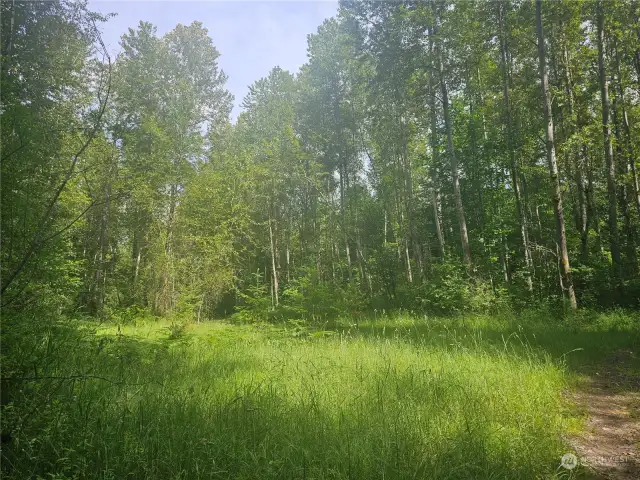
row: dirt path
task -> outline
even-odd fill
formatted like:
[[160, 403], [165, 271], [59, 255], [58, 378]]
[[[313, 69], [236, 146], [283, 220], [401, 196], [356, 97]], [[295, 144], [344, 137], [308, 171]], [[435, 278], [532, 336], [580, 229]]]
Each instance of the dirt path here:
[[624, 367], [628, 360], [634, 356], [630, 350], [618, 353], [592, 375], [587, 383], [571, 396], [579, 409], [587, 414], [586, 428], [584, 433], [569, 440], [576, 453], [581, 464], [587, 466], [587, 478], [619, 480], [640, 480], [640, 377], [629, 374]]

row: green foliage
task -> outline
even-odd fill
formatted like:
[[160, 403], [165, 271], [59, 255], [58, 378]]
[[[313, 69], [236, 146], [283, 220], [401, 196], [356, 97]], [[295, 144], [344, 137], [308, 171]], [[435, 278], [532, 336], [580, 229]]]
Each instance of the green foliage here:
[[416, 300], [421, 307], [427, 312], [440, 314], [449, 312], [454, 313], [460, 313], [470, 309], [470, 305], [471, 289], [469, 280], [465, 277], [465, 273], [459, 265], [443, 264], [434, 266], [434, 271], [433, 280], [425, 284], [416, 296]]
[[565, 321], [568, 327], [581, 331], [602, 332], [627, 332], [635, 342], [639, 341], [638, 330], [640, 322], [626, 311], [621, 309], [613, 310], [604, 313], [600, 313], [586, 309], [579, 312], [573, 313], [566, 317]]
[[268, 293], [265, 284], [261, 285], [247, 287], [246, 292], [240, 292], [243, 303], [236, 307], [237, 312], [233, 314], [232, 318], [240, 322], [266, 322], [274, 318], [275, 314], [275, 310], [273, 305], [273, 301]]
[[23, 478], [31, 474], [43, 478], [96, 477], [170, 478], [187, 475], [191, 478], [236, 477], [282, 478], [306, 473], [315, 477], [376, 478], [383, 471], [388, 478], [449, 478], [453, 470], [458, 478], [552, 478], [565, 447], [560, 436], [577, 423], [562, 393], [575, 382], [574, 370], [602, 360], [621, 349], [633, 348], [640, 339], [637, 320], [620, 310], [606, 315], [583, 311], [562, 322], [549, 323], [547, 314], [530, 310], [516, 316], [475, 315], [450, 318], [403, 316], [368, 319], [343, 318], [333, 330], [312, 331], [293, 321], [279, 326], [214, 323], [188, 326], [175, 322], [138, 320], [125, 325], [43, 320], [24, 315], [7, 318], [3, 327], [3, 390], [10, 385], [9, 400], [3, 408], [2, 432], [10, 431], [14, 439], [2, 449], [2, 478]]
[[[2, 178], [0, 224], [3, 245], [0, 264], [2, 280], [3, 305], [13, 304], [17, 310], [33, 304], [46, 304], [46, 308], [67, 310], [75, 308], [85, 260], [76, 255], [74, 237], [80, 234], [76, 221], [78, 212], [83, 210], [89, 202], [81, 180], [70, 175], [74, 167], [87, 166], [77, 156], [81, 145], [90, 143], [91, 135], [87, 133], [95, 126], [95, 105], [105, 100], [96, 98], [95, 89], [101, 89], [104, 96], [105, 83], [98, 83], [92, 75], [92, 62], [87, 58], [96, 39], [95, 22], [106, 18], [88, 11], [85, 4], [72, 4], [65, 2], [49, 2], [45, 4], [5, 2], [1, 5], [2, 39], [1, 99], [0, 132], [2, 155]], [[96, 152], [91, 148], [84, 148], [90, 164]], [[58, 192], [59, 185], [66, 185], [67, 189]]]
[[[568, 372], [593, 366], [620, 349], [637, 350], [640, 306], [638, 163], [640, 121], [637, 4], [623, 1], [602, 2], [543, 1], [558, 172], [546, 170], [545, 116], [541, 108], [538, 49], [532, 40], [535, 17], [531, 2], [341, 2], [341, 11], [308, 37], [308, 63], [293, 73], [277, 67], [251, 85], [236, 123], [229, 122], [232, 99], [217, 61], [220, 55], [203, 24], [179, 25], [160, 37], [148, 21], [123, 34], [118, 58], [108, 59], [98, 29], [107, 18], [89, 10], [85, 0], [1, 3], [0, 137], [2, 180], [0, 215], [2, 299], [2, 429], [14, 437], [2, 454], [3, 477], [12, 478], [375, 478], [552, 478], [566, 428], [561, 398]], [[582, 309], [571, 313], [566, 297], [572, 280]], [[571, 269], [558, 250], [558, 224], [566, 237]], [[224, 314], [240, 325], [204, 323]], [[553, 207], [562, 197], [565, 227]], [[602, 113], [609, 107], [611, 139]], [[548, 195], [553, 183], [561, 186], [556, 198]], [[609, 85], [610, 106], [599, 92]], [[413, 312], [389, 320], [386, 312]]]
[[[384, 472], [388, 478], [448, 478], [454, 470], [458, 478], [516, 478], [553, 475], [564, 449], [559, 436], [573, 422], [561, 396], [568, 383], [563, 368], [545, 353], [515, 339], [508, 322], [469, 318], [465, 328], [449, 319], [424, 319], [405, 317], [355, 325], [352, 319], [344, 319], [352, 326], [333, 335], [298, 335], [299, 329], [211, 324], [185, 328], [177, 324], [137, 322], [135, 326], [71, 329], [60, 325], [55, 336], [44, 342], [44, 331], [23, 338], [21, 349], [35, 338], [51, 352], [41, 373], [58, 379], [23, 382], [3, 415], [3, 428], [10, 428], [14, 438], [8, 448], [3, 448], [3, 478], [24, 478], [26, 473], [55, 478], [134, 475], [140, 478], [170, 478], [183, 474], [196, 479], [217, 476], [280, 478], [305, 472], [316, 477], [373, 478]], [[500, 338], [510, 338], [506, 346]]]
[[[567, 370], [591, 365], [618, 349], [638, 346], [638, 320], [624, 310], [596, 311], [605, 308], [639, 309], [640, 204], [637, 198], [638, 107], [637, 14], [628, 2], [610, 2], [600, 11], [591, 3], [543, 2], [559, 172], [546, 173], [537, 67], [539, 52], [531, 41], [534, 16], [530, 3], [343, 2], [339, 15], [326, 21], [308, 38], [308, 62], [296, 73], [276, 68], [251, 85], [236, 125], [228, 122], [232, 99], [218, 64], [219, 53], [203, 24], [180, 25], [162, 36], [146, 21], [123, 34], [118, 58], [107, 59], [95, 24], [109, 19], [90, 11], [85, 2], [2, 2], [1, 116], [2, 182], [0, 215], [2, 298], [2, 429], [14, 437], [2, 454], [6, 478], [83, 478], [262, 477], [530, 478], [553, 475], [565, 426], [560, 398]], [[561, 275], [551, 183], [560, 183], [572, 277], [582, 311], [570, 312], [566, 306], [569, 275]], [[600, 169], [609, 141], [601, 112], [610, 106], [614, 169]], [[600, 80], [609, 78], [611, 105], [603, 105]], [[239, 325], [203, 323], [224, 313]], [[109, 323], [101, 332], [84, 315]], [[604, 39], [596, 37], [595, 20], [604, 22]], [[390, 322], [385, 313], [413, 311]]]
[[508, 310], [510, 302], [506, 292], [493, 290], [489, 283], [480, 279], [471, 280], [461, 265], [446, 263], [432, 266], [429, 281], [421, 285], [403, 284], [400, 290], [398, 304], [417, 312], [422, 312], [435, 315], [458, 315], [464, 313], [487, 313], [492, 312], [497, 313]]
[[114, 309], [108, 308], [105, 312], [105, 316], [109, 321], [119, 325], [135, 325], [135, 322], [140, 320], [147, 321], [153, 318], [149, 311], [144, 308], [137, 305], [133, 305], [120, 309]]
[[187, 324], [183, 322], [181, 323], [173, 321], [167, 328], [169, 333], [168, 340], [176, 340], [184, 337], [185, 332], [187, 328]]
[[[635, 14], [626, 2], [607, 3], [604, 66], [610, 85], [615, 174], [611, 181], [601, 165], [603, 146], [599, 73], [587, 67], [598, 59], [596, 32], [589, 28], [599, 15], [591, 3], [542, 2], [550, 65], [558, 163], [571, 273], [559, 276], [555, 218], [542, 142], [544, 124], [537, 79], [538, 51], [530, 40], [535, 14], [527, 3], [433, 2], [414, 4], [343, 1], [339, 15], [326, 21], [308, 39], [308, 61], [297, 74], [277, 67], [251, 85], [235, 126], [228, 121], [232, 100], [218, 64], [219, 53], [201, 22], [177, 26], [163, 36], [147, 21], [123, 34], [120, 55], [109, 64], [94, 55], [102, 49], [95, 23], [109, 19], [88, 10], [87, 4], [52, 1], [44, 5], [3, 3], [2, 8], [2, 262], [3, 292], [15, 311], [36, 305], [62, 313], [81, 312], [104, 319], [137, 305], [152, 314], [192, 322], [227, 314], [272, 321], [301, 318], [316, 322], [369, 310], [406, 309], [444, 315], [549, 305], [562, 310], [572, 278], [580, 305], [590, 308], [638, 308], [639, 207], [636, 193], [639, 114], [634, 88], [639, 72], [634, 62]], [[621, 261], [611, 254], [619, 243]], [[469, 243], [459, 233], [464, 223]]]

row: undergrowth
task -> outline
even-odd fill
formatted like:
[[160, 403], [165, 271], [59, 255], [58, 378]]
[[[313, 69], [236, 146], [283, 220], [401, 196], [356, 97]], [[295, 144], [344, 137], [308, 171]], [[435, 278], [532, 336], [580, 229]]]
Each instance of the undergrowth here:
[[623, 315], [613, 314], [608, 317], [574, 318], [552, 328], [542, 317], [496, 318], [480, 316], [451, 319], [421, 318], [409, 315], [360, 319], [347, 318], [312, 329], [301, 323], [237, 325], [214, 323], [190, 325], [148, 320], [116, 324], [62, 321], [42, 324], [39, 330], [17, 318], [3, 328], [3, 385], [12, 395], [2, 414], [2, 431], [12, 435], [2, 452], [3, 478], [195, 479], [200, 478], [424, 478], [436, 479], [549, 478], [568, 476], [558, 463], [565, 448], [561, 436], [576, 426], [575, 415], [561, 396], [580, 364], [606, 356], [607, 349], [630, 348], [637, 343], [637, 327]]

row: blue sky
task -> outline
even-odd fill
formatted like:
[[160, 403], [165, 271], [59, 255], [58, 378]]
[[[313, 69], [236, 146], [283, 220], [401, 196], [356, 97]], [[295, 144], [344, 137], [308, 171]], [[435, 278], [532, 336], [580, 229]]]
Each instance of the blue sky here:
[[276, 65], [295, 73], [302, 64], [306, 62], [307, 34], [314, 33], [323, 20], [337, 14], [338, 2], [301, 0], [295, 1], [253, 1], [231, 0], [222, 1], [142, 0], [89, 0], [90, 9], [104, 13], [118, 13], [101, 27], [104, 42], [114, 57], [120, 50], [119, 43], [120, 37], [130, 27], [135, 28], [141, 20], [148, 21], [157, 26], [159, 36], [171, 30], [179, 23], [188, 24], [196, 20], [202, 22], [220, 53], [219, 64], [228, 76], [227, 87], [235, 97], [233, 118], [237, 117], [242, 100], [248, 91], [248, 86], [268, 73]]

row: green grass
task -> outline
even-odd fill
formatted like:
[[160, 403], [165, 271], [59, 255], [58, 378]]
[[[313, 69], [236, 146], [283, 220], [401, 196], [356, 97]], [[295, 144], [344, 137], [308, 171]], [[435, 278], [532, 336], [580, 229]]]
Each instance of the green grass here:
[[[350, 319], [316, 330], [293, 324], [279, 326], [212, 323], [177, 328], [168, 322], [145, 321], [133, 326], [84, 324], [82, 329], [59, 326], [32, 348], [43, 350], [47, 359], [36, 376], [57, 378], [21, 381], [18, 401], [4, 412], [3, 423], [13, 425], [13, 441], [3, 451], [3, 478], [197, 479], [202, 478], [344, 478], [515, 479], [567, 477], [558, 462], [565, 449], [562, 436], [579, 425], [579, 413], [569, 408], [561, 393], [574, 381], [578, 366], [605, 359], [609, 350], [636, 346], [637, 334], [609, 320], [591, 330], [578, 322], [551, 329], [542, 322], [482, 317], [448, 320], [402, 316], [351, 323]], [[19, 349], [26, 363], [30, 354], [25, 344]], [[67, 378], [88, 373], [91, 378]]]

